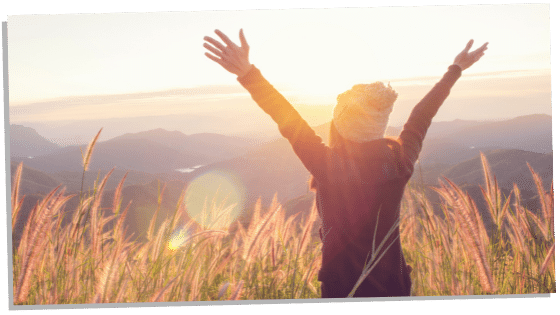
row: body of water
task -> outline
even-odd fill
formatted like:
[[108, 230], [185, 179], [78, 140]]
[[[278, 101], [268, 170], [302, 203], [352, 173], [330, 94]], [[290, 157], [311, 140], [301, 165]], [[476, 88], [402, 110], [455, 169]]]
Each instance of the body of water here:
[[195, 166], [187, 168], [176, 169], [176, 171], [183, 173], [190, 173], [204, 166], [205, 165], [198, 165], [196, 166]]

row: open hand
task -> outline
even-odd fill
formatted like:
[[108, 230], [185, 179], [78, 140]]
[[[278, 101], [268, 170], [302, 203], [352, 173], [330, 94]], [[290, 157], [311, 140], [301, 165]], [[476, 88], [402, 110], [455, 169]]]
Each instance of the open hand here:
[[248, 58], [249, 50], [249, 46], [241, 28], [239, 34], [241, 45], [240, 47], [234, 43], [224, 34], [220, 30], [215, 30], [215, 32], [222, 40], [225, 44], [225, 46], [218, 41], [208, 36], [204, 37], [204, 40], [208, 42], [202, 45], [213, 54], [206, 52], [205, 55], [210, 59], [221, 65], [226, 70], [240, 77], [248, 73], [251, 68], [251, 65]]
[[468, 68], [481, 58], [484, 54], [484, 52], [487, 48], [488, 42], [487, 42], [479, 48], [469, 53], [469, 51], [473, 44], [472, 38], [467, 44], [464, 50], [460, 52], [454, 60], [454, 64], [459, 66], [462, 70], [466, 70]]

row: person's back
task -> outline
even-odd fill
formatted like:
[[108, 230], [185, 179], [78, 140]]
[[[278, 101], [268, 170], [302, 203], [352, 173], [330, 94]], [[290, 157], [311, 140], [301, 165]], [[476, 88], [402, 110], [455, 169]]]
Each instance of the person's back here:
[[[398, 224], [400, 200], [411, 173], [403, 169], [398, 146], [401, 144], [385, 139], [381, 139], [361, 145], [357, 156], [345, 156], [345, 150], [333, 150], [340, 158], [334, 158], [328, 182], [317, 182], [316, 191], [317, 206], [321, 214], [322, 221], [321, 235], [323, 243], [323, 266], [319, 274], [319, 280], [323, 282], [323, 295], [329, 297], [346, 297], [355, 285], [371, 252], [375, 231], [377, 248], [394, 224]], [[388, 236], [389, 241], [383, 249], [388, 248], [379, 263], [353, 296], [376, 296], [409, 295], [410, 285], [410, 278], [404, 262], [397, 228], [395, 233]], [[388, 246], [393, 241], [392, 246]]]

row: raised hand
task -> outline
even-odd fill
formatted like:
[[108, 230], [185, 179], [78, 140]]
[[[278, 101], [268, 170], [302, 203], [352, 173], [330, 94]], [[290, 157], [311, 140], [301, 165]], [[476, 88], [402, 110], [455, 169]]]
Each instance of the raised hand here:
[[481, 58], [484, 54], [484, 52], [487, 48], [488, 42], [487, 42], [479, 48], [471, 52], [469, 52], [472, 46], [474, 41], [471, 39], [467, 44], [464, 50], [460, 52], [454, 60], [454, 64], [459, 66], [463, 70], [465, 70], [471, 66]]
[[215, 32], [225, 44], [225, 46], [218, 41], [208, 36], [204, 37], [204, 41], [208, 41], [203, 46], [212, 53], [206, 52], [205, 55], [210, 59], [221, 65], [226, 70], [240, 77], [248, 73], [251, 68], [251, 65], [248, 58], [249, 52], [249, 46], [241, 28], [239, 34], [241, 46], [238, 46], [234, 43], [224, 34], [220, 30], [215, 30]]

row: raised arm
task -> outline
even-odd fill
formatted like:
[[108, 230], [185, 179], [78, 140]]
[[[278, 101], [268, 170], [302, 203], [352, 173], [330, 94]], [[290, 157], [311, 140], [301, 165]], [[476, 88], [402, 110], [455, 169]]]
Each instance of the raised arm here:
[[228, 37], [216, 29], [216, 34], [222, 39], [225, 45], [209, 37], [204, 38], [207, 42], [203, 46], [214, 54], [206, 53], [207, 57], [219, 64], [228, 71], [238, 76], [237, 80], [247, 89], [255, 101], [278, 125], [281, 134], [288, 139], [294, 151], [311, 174], [319, 179], [323, 178], [326, 170], [325, 166], [328, 150], [320, 138], [286, 99], [263, 77], [258, 69], [250, 64], [248, 57], [249, 47], [241, 29], [239, 34], [241, 46], [234, 44]]
[[442, 104], [449, 94], [452, 87], [462, 74], [462, 72], [471, 66], [483, 56], [488, 44], [486, 43], [476, 50], [469, 52], [474, 40], [470, 40], [463, 51], [460, 52], [455, 59], [453, 65], [449, 66], [447, 73], [442, 78], [431, 90], [414, 108], [399, 137], [402, 143], [406, 166], [412, 173], [414, 165], [420, 153], [422, 147], [422, 143], [433, 118]]

